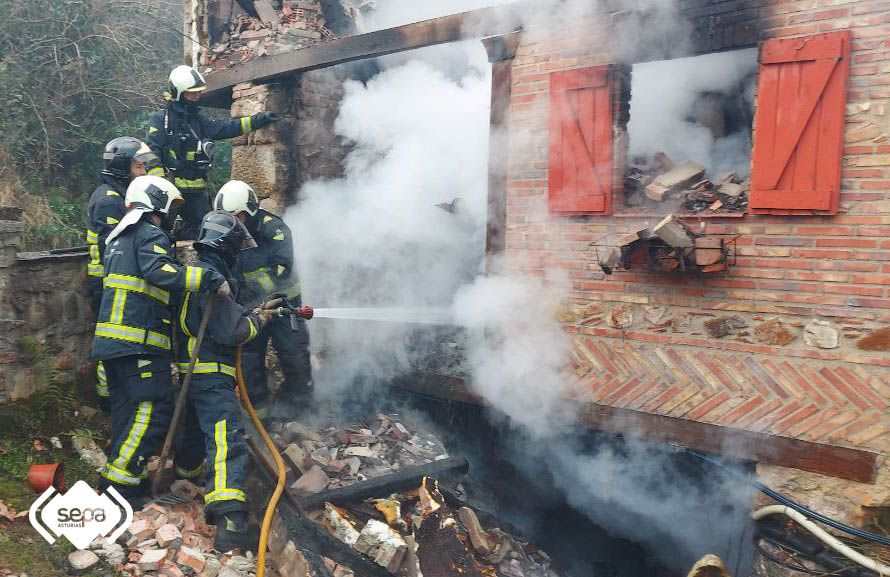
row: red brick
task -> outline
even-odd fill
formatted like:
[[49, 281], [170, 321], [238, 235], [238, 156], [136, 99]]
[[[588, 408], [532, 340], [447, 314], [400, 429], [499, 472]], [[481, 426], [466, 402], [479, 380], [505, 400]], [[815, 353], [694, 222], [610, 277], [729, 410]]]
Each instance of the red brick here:
[[816, 239], [816, 247], [847, 247], [870, 248], [878, 248], [878, 241], [873, 239], [853, 238], [831, 238], [829, 239]]
[[877, 287], [872, 287], [857, 285], [852, 285], [848, 284], [844, 285], [830, 284], [825, 284], [823, 288], [825, 293], [832, 293], [849, 295], [870, 296], [883, 296], [884, 289]]
[[890, 285], [890, 274], [856, 274], [852, 276], [852, 282], [858, 284], [869, 284]]

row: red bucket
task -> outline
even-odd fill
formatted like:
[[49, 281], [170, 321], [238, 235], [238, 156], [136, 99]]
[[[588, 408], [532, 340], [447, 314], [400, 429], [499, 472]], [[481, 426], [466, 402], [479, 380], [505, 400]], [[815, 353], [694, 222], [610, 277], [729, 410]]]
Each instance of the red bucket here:
[[27, 481], [30, 487], [37, 493], [42, 493], [51, 486], [60, 492], [65, 490], [65, 481], [64, 468], [61, 463], [55, 463], [51, 464], [37, 464], [31, 465], [28, 472]]

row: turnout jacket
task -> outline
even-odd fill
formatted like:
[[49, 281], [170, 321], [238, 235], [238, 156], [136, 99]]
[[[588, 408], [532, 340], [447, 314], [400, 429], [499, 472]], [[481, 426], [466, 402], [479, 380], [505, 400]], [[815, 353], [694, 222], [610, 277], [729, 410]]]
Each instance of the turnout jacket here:
[[89, 247], [88, 276], [100, 279], [103, 275], [102, 257], [105, 249], [105, 239], [120, 221], [126, 211], [124, 200], [127, 186], [124, 182], [106, 175], [102, 175], [102, 183], [94, 189], [89, 200], [87, 209], [88, 225], [86, 236], [86, 242]]
[[117, 232], [106, 248], [102, 299], [91, 353], [95, 359], [102, 360], [141, 354], [170, 356], [172, 327], [171, 291], [180, 290], [192, 293], [202, 290], [216, 290], [225, 280], [218, 272], [198, 267], [180, 265], [174, 258], [174, 241], [165, 231], [151, 223], [144, 216], [136, 222]]
[[257, 219], [256, 231], [250, 230], [257, 244], [257, 248], [245, 251], [238, 258], [238, 273], [244, 284], [244, 289], [241, 302], [253, 302], [263, 299], [272, 293], [281, 292], [285, 293], [290, 297], [299, 297], [300, 289], [294, 266], [294, 251], [292, 235], [288, 226], [278, 216], [261, 208], [253, 218]]
[[192, 189], [202, 189], [207, 186], [206, 178], [209, 172], [209, 165], [201, 166], [195, 163], [201, 156], [198, 152], [199, 140], [212, 141], [228, 139], [243, 135], [261, 127], [256, 115], [227, 120], [206, 118], [200, 111], [199, 107], [180, 102], [170, 101], [164, 109], [155, 112], [149, 117], [146, 140], [150, 148], [161, 159], [161, 164], [147, 172], [152, 175], [165, 176], [165, 171], [173, 180], [174, 185], [185, 194]]
[[236, 347], [253, 339], [258, 333], [260, 324], [255, 316], [246, 316], [244, 310], [236, 301], [237, 296], [233, 273], [223, 257], [217, 253], [206, 249], [200, 251], [196, 264], [207, 270], [216, 272], [228, 281], [233, 291], [232, 296], [221, 298], [209, 293], [180, 292], [179, 296], [180, 310], [177, 322], [177, 329], [179, 333], [177, 337], [177, 355], [178, 365], [181, 371], [186, 371], [194, 348], [201, 321], [209, 299], [215, 299], [212, 311], [196, 362], [194, 374], [222, 373], [235, 378]]

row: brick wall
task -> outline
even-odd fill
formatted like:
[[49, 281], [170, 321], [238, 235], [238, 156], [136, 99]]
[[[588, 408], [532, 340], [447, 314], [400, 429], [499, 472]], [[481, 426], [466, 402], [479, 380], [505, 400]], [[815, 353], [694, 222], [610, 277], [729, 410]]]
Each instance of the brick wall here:
[[[886, 452], [890, 446], [890, 350], [874, 352], [858, 349], [857, 339], [890, 324], [890, 144], [886, 138], [890, 125], [890, 2], [829, 0], [733, 2], [719, 3], [685, 0], [678, 2], [693, 25], [692, 53], [753, 44], [758, 38], [785, 37], [842, 29], [853, 30], [852, 72], [849, 89], [840, 214], [826, 217], [747, 215], [741, 219], [707, 218], [707, 233], [739, 235], [737, 265], [716, 276], [656, 274], [636, 270], [603, 275], [590, 244], [605, 235], [631, 231], [657, 222], [655, 217], [556, 216], [547, 211], [549, 72], [611, 63], [609, 32], [626, 15], [605, 13], [599, 20], [559, 31], [559, 37], [528, 33], [521, 43], [513, 63], [507, 203], [506, 266], [542, 277], [562, 270], [571, 282], [570, 305], [564, 320], [574, 339], [574, 358], [586, 398], [591, 402], [820, 442]], [[828, 349], [807, 345], [801, 330], [814, 319], [827, 321], [840, 332], [840, 346]], [[709, 337], [703, 323], [726, 315], [738, 316], [746, 326], [723, 338]], [[786, 345], [775, 344], [759, 326], [776, 317], [795, 338]], [[615, 187], [619, 192], [623, 175], [623, 135], [616, 131]], [[630, 61], [659, 59], [658, 49], [636, 53]], [[878, 482], [888, 485], [885, 471]]]
[[233, 140], [232, 177], [249, 183], [273, 210], [280, 211], [297, 200], [296, 195], [301, 186], [309, 180], [339, 178], [342, 174], [342, 162], [349, 150], [347, 144], [334, 133], [334, 123], [339, 113], [339, 104], [343, 94], [343, 83], [350, 76], [342, 66], [305, 73], [278, 83], [254, 85], [247, 83], [235, 86], [231, 111], [233, 117], [250, 115], [265, 111], [274, 111], [283, 117], [281, 121], [245, 136]]

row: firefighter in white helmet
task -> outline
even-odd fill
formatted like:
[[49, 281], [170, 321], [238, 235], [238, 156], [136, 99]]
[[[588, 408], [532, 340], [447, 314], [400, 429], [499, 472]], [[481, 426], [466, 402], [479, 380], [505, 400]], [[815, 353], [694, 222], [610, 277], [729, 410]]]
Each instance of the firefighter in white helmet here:
[[[274, 294], [283, 294], [294, 307], [301, 307], [301, 290], [295, 267], [293, 238], [290, 229], [278, 216], [260, 207], [255, 191], [245, 182], [233, 180], [221, 187], [214, 201], [214, 209], [230, 212], [241, 220], [255, 240], [257, 248], [240, 254], [236, 269], [244, 284], [240, 301], [251, 308]], [[242, 366], [249, 394], [254, 403], [263, 409], [270, 397], [265, 362], [269, 340], [274, 344], [285, 381], [276, 399], [303, 408], [311, 401], [313, 389], [309, 349], [309, 335], [305, 323], [299, 321], [292, 326], [289, 319], [278, 317], [271, 320], [250, 343], [245, 344], [242, 350]]]
[[213, 164], [214, 141], [233, 138], [261, 128], [279, 119], [275, 112], [263, 112], [249, 116], [232, 119], [213, 119], [205, 117], [200, 110], [198, 99], [207, 86], [204, 76], [196, 69], [182, 64], [173, 69], [170, 75], [170, 89], [165, 95], [168, 105], [150, 116], [147, 131], [147, 142], [163, 164], [156, 169], [149, 171], [150, 175], [167, 176], [183, 194], [184, 202], [179, 212], [184, 224], [177, 234], [180, 239], [195, 239], [203, 216], [210, 210], [209, 174]]

